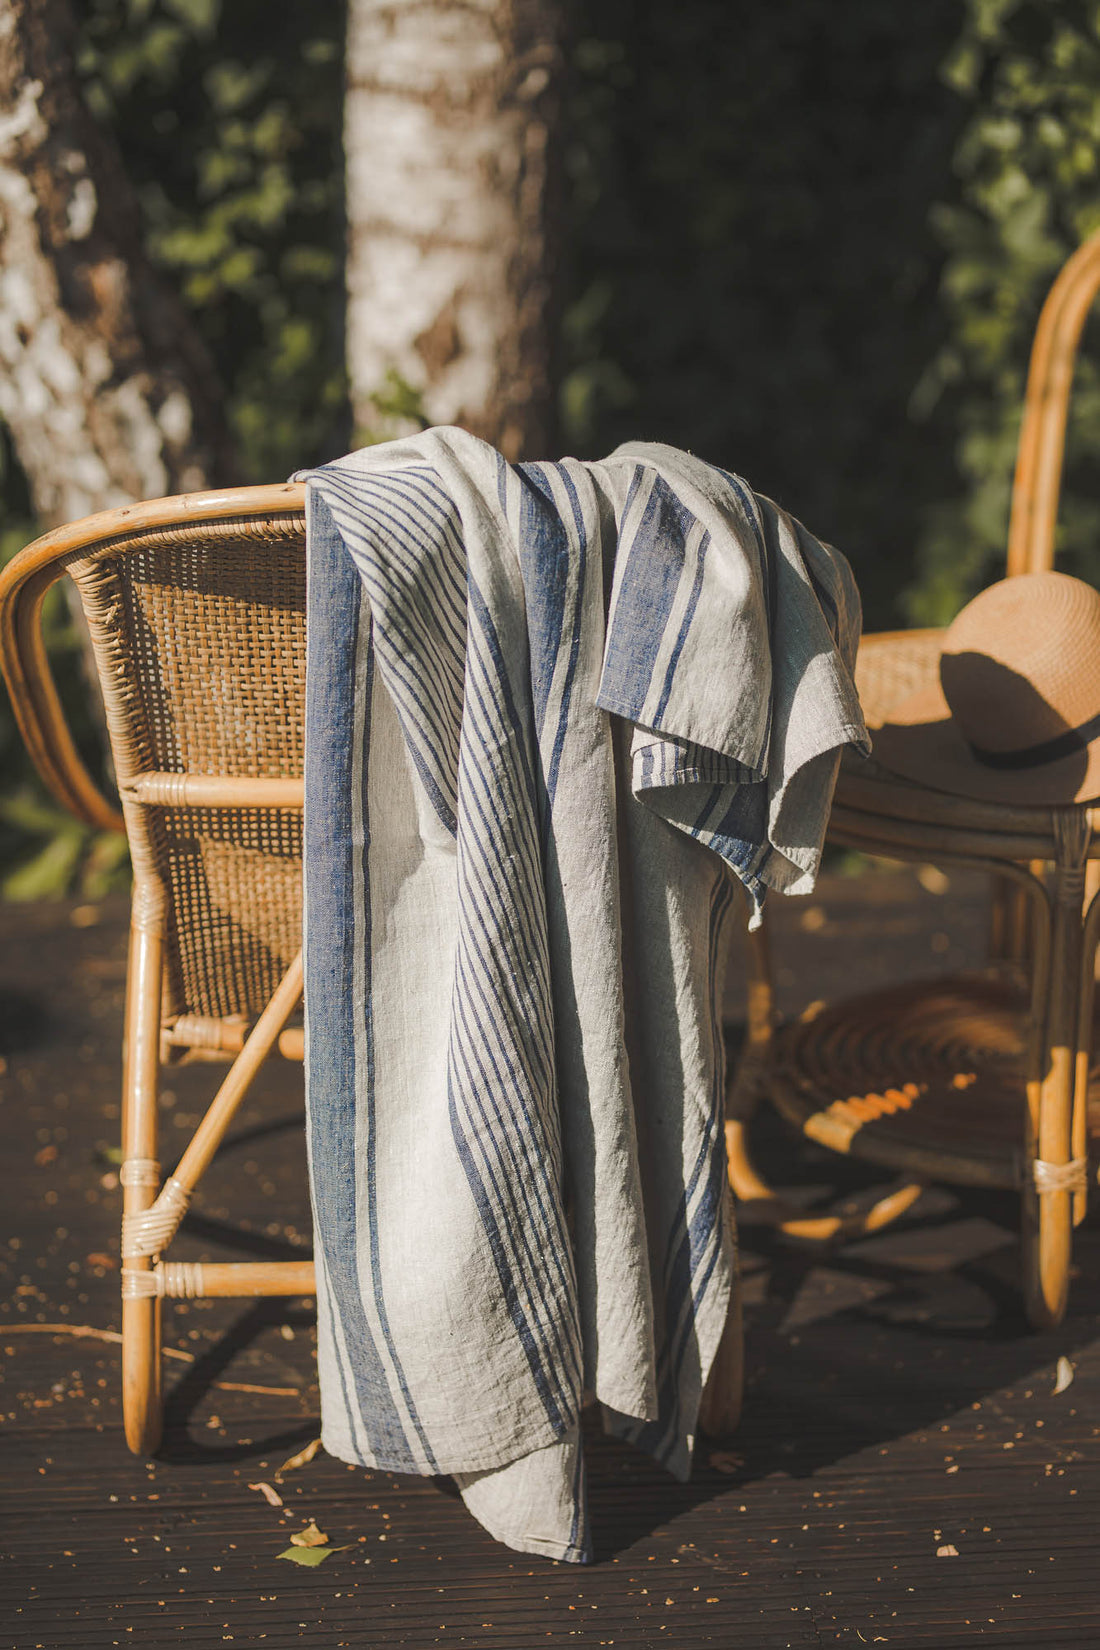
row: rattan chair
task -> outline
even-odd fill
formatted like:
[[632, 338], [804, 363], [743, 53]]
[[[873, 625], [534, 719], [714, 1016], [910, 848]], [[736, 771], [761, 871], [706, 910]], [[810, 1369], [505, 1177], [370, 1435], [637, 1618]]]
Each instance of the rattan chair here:
[[[312, 1263], [187, 1265], [163, 1258], [191, 1197], [261, 1063], [273, 1049], [301, 1059], [302, 1033], [286, 1027], [301, 996], [301, 822], [305, 636], [304, 499], [302, 486], [287, 485], [185, 496], [105, 512], [40, 538], [12, 561], [0, 577], [0, 659], [24, 740], [45, 782], [81, 820], [127, 831], [134, 875], [124, 1040], [122, 1129], [123, 1406], [127, 1441], [135, 1452], [153, 1452], [161, 1429], [160, 1303], [164, 1297], [302, 1295], [314, 1292]], [[75, 751], [49, 671], [38, 623], [45, 592], [66, 572], [76, 583], [90, 630], [106, 712], [122, 812], [99, 792]], [[163, 1184], [156, 1150], [159, 1066], [192, 1053], [233, 1059], [229, 1072], [172, 1175]]]
[[[772, 1042], [772, 1002], [767, 959], [760, 955], [748, 1066], [732, 1099], [729, 1135], [732, 1184], [789, 1231], [824, 1238], [846, 1229], [836, 1218], [801, 1218], [777, 1202], [749, 1158], [744, 1129], [756, 1094], [764, 1088], [789, 1120], [818, 1143], [899, 1171], [910, 1179], [861, 1223], [879, 1226], [911, 1204], [925, 1180], [1019, 1189], [1023, 1203], [1024, 1283], [1028, 1315], [1036, 1328], [1055, 1324], [1065, 1312], [1074, 1225], [1085, 1216], [1088, 1175], [1088, 1077], [1092, 1032], [1094, 961], [1100, 929], [1100, 812], [1096, 806], [1026, 807], [973, 802], [902, 780], [874, 762], [844, 759], [830, 825], [830, 840], [875, 855], [986, 869], [993, 877], [989, 969], [979, 976], [916, 983], [811, 1011]], [[1097, 233], [1068, 261], [1045, 301], [1033, 346], [1014, 486], [1007, 563], [1009, 576], [1050, 569], [1073, 365], [1083, 323], [1100, 284], [1100, 238]], [[868, 724], [877, 728], [904, 697], [938, 678], [940, 630], [867, 635], [860, 648], [856, 678]]]
[[[203, 1296], [245, 1297], [313, 1294], [313, 1263], [175, 1264], [165, 1257], [198, 1183], [265, 1059], [274, 1052], [301, 1061], [304, 1033], [289, 1023], [301, 999], [301, 828], [305, 665], [304, 487], [291, 484], [187, 495], [108, 511], [48, 534], [20, 553], [0, 575], [0, 662], [21, 731], [41, 776], [60, 800], [85, 822], [127, 830], [134, 866], [124, 1042], [121, 1181], [124, 1189], [122, 1248], [123, 1409], [127, 1442], [139, 1454], [155, 1451], [161, 1432], [161, 1306], [164, 1299]], [[102, 795], [77, 755], [50, 673], [39, 624], [48, 587], [66, 573], [75, 581], [87, 617], [103, 695], [122, 812]], [[160, 1066], [189, 1057], [233, 1062], [176, 1168], [163, 1183], [157, 1156], [157, 1095]], [[716, 1437], [733, 1430], [740, 1410], [741, 1338], [737, 1289], [723, 1340], [704, 1400], [704, 1427]]]

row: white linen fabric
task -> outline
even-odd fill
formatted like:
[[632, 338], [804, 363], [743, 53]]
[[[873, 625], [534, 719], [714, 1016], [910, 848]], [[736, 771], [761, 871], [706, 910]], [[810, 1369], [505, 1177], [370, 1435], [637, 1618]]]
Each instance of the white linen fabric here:
[[680, 1477], [688, 1475], [701, 1391], [721, 1334], [732, 1284], [732, 1244], [722, 1145], [723, 1055], [719, 1008], [726, 925], [742, 882], [756, 921], [766, 888], [803, 893], [813, 885], [841, 746], [867, 742], [851, 674], [859, 628], [859, 601], [846, 562], [741, 481], [666, 446], [624, 446], [604, 461], [509, 465], [491, 447], [454, 428], [359, 451], [308, 475], [309, 577], [305, 849], [308, 1142], [316, 1237], [323, 1442], [334, 1455], [375, 1468], [454, 1476], [470, 1510], [496, 1538], [519, 1550], [575, 1561], [589, 1557], [579, 1420], [583, 1394], [595, 1395], [610, 1431], [638, 1442]]

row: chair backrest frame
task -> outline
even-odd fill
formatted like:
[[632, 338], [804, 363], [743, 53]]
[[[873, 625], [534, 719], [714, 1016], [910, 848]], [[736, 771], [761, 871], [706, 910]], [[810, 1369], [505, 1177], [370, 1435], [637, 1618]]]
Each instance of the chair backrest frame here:
[[1077, 352], [1083, 327], [1100, 285], [1100, 234], [1098, 230], [1070, 257], [1055, 280], [1041, 310], [1031, 354], [1012, 493], [1006, 575], [1048, 571], [1053, 567], [1055, 528], [1061, 487], [1069, 404]]
[[[0, 574], [0, 661], [20, 730], [45, 784], [79, 818], [94, 825], [127, 829], [134, 869], [134, 921], [165, 938], [165, 1021], [251, 1017], [260, 1011], [300, 942], [301, 697], [304, 690], [304, 486], [287, 484], [189, 495], [111, 510], [48, 534], [21, 552]], [[121, 809], [104, 797], [82, 763], [67, 725], [42, 641], [41, 607], [50, 586], [66, 572], [75, 580], [87, 618], [100, 675]], [[274, 697], [265, 705], [263, 728], [248, 706], [223, 704], [231, 735], [212, 754], [188, 735], [185, 700], [157, 710], [157, 694], [170, 696], [188, 669], [188, 645], [216, 672], [210, 690], [228, 701], [227, 673], [247, 688], [251, 672], [271, 671]], [[201, 634], [205, 590], [194, 597], [199, 609], [194, 634], [172, 638], [173, 603], [181, 590], [154, 589], [181, 568], [197, 591], [207, 569], [230, 573], [230, 591], [208, 606], [213, 623], [209, 650]], [[250, 646], [248, 602], [235, 634], [218, 636], [219, 613], [233, 617], [236, 583], [250, 579], [259, 594], [256, 646]], [[206, 870], [218, 857], [221, 885], [211, 897]], [[158, 605], [159, 639], [149, 623], [150, 588]], [[216, 728], [221, 700], [207, 725]]]

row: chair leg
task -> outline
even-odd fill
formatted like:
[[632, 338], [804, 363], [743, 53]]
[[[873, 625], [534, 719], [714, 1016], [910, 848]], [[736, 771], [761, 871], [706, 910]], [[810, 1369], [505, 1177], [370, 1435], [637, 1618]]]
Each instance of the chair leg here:
[[126, 1441], [132, 1453], [146, 1457], [153, 1455], [160, 1444], [163, 1419], [163, 1398], [161, 1378], [161, 1321], [162, 1307], [160, 1299], [124, 1300], [122, 1315], [123, 1352], [123, 1410]]
[[128, 1446], [135, 1454], [150, 1455], [158, 1448], [162, 1425], [161, 1340], [161, 1301], [138, 1293], [139, 1275], [152, 1269], [153, 1256], [127, 1253], [127, 1221], [150, 1207], [158, 1192], [160, 1172], [156, 1159], [157, 1106], [162, 965], [162, 949], [159, 931], [151, 931], [134, 923], [131, 928], [125, 1037], [123, 1111], [123, 1162], [120, 1177], [124, 1188], [122, 1342], [124, 1428]]
[[1023, 1194], [1022, 1233], [1025, 1302], [1029, 1321], [1039, 1331], [1059, 1324], [1066, 1309], [1071, 1260], [1074, 1204], [1073, 1173], [1074, 1108], [1078, 1058], [1078, 1027], [1083, 943], [1082, 904], [1085, 878], [1084, 855], [1088, 840], [1088, 824], [1071, 816], [1058, 822], [1062, 857], [1057, 869], [1049, 957], [1039, 957], [1043, 1034], [1038, 1046], [1040, 1058], [1033, 1077], [1025, 1159], [1029, 1179]]
[[711, 1439], [719, 1440], [731, 1437], [739, 1425], [743, 1401], [743, 1323], [741, 1289], [735, 1260], [733, 1284], [725, 1326], [701, 1400], [699, 1415], [699, 1429]]
[[1071, 1194], [1064, 1192], [1037, 1194], [1029, 1189], [1024, 1195], [1023, 1220], [1024, 1288], [1027, 1317], [1032, 1327], [1040, 1331], [1056, 1326], [1064, 1316], [1068, 1295], [1068, 1285], [1072, 1246]]
[[[1077, 1021], [1077, 1049], [1072, 1131], [1072, 1157], [1087, 1164], [1089, 1155], [1088, 1096], [1093, 1047], [1093, 1029], [1098, 955], [1097, 946], [1097, 927], [1100, 917], [1100, 861], [1088, 860], [1086, 870], [1080, 974], [1080, 992]], [[1081, 1225], [1088, 1211], [1087, 1178], [1074, 1195], [1073, 1227]]]
[[[996, 875], [991, 878], [991, 898], [988, 954], [990, 962], [1013, 962], [1024, 968], [1032, 959], [1034, 943], [1032, 904], [1027, 891], [1011, 878]], [[1042, 862], [1031, 862], [1031, 874], [1041, 880], [1045, 869]]]
[[745, 1043], [727, 1082], [725, 1128], [728, 1181], [737, 1206], [753, 1203], [770, 1208], [764, 1219], [779, 1224], [788, 1212], [756, 1170], [748, 1148], [748, 1126], [767, 1087], [774, 1034], [775, 1012], [769, 937], [766, 923], [748, 935], [747, 1025]]

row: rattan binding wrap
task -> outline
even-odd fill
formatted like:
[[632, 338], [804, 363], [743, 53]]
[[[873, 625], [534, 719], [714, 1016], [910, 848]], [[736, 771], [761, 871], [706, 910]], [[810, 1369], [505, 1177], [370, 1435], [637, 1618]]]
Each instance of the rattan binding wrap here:
[[[305, 639], [304, 525], [300, 514], [204, 522], [151, 531], [70, 559], [66, 566], [81, 592], [104, 687], [116, 774], [125, 798], [127, 783], [147, 772], [255, 778], [301, 778], [303, 758]], [[142, 805], [127, 812], [132, 852], [165, 890], [165, 1016], [255, 1016], [267, 1002], [301, 944], [301, 815], [298, 809], [238, 807], [199, 808]]]

